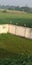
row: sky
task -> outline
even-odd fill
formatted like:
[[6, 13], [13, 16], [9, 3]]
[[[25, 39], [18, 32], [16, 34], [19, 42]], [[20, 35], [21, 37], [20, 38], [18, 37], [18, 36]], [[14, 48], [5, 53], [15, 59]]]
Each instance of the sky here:
[[3, 5], [9, 5], [18, 6], [22, 6], [20, 7], [27, 5], [25, 6], [32, 7], [32, 0], [0, 0], [0, 4]]

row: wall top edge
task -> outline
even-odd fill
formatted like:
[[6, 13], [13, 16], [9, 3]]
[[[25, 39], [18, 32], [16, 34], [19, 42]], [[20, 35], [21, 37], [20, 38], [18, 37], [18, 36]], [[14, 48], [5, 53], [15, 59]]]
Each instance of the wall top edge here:
[[32, 27], [22, 26], [11, 24], [0, 24], [1, 25], [8, 25], [9, 26], [10, 25], [22, 27], [27, 28], [32, 28]]

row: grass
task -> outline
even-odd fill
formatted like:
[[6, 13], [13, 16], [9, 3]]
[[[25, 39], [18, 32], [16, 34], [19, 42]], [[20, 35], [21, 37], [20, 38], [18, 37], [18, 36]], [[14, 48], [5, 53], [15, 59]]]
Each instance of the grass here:
[[[11, 34], [0, 34], [0, 65], [32, 65], [32, 40], [27, 39], [20, 37], [15, 36]], [[25, 26], [31, 27], [32, 25], [32, 14], [29, 14], [25, 13], [27, 14], [21, 13], [19, 15], [19, 11], [17, 14], [17, 12], [13, 13], [15, 12], [10, 13], [12, 12], [7, 13], [9, 12], [6, 13], [0, 12], [0, 24], [7, 23], [7, 24], [12, 22], [14, 24], [18, 23], [18, 25], [20, 25], [24, 26], [25, 23], [27, 25]]]
[[1, 48], [6, 50], [11, 53], [20, 54], [32, 54], [32, 40], [24, 39], [25, 38], [20, 38], [10, 34], [4, 34], [0, 35], [0, 50]]
[[15, 36], [11, 34], [0, 34], [0, 65], [32, 65], [32, 40], [27, 39]]
[[[20, 15], [18, 11], [18, 15], [16, 11], [13, 11], [9, 13], [8, 12], [6, 13], [0, 12], [0, 24], [5, 23], [10, 23], [14, 24], [18, 23], [18, 25], [23, 26], [24, 26], [25, 23], [27, 27], [32, 27], [32, 14], [28, 14], [28, 13], [25, 14], [20, 12]], [[14, 12], [15, 12], [15, 13], [14, 14]]]

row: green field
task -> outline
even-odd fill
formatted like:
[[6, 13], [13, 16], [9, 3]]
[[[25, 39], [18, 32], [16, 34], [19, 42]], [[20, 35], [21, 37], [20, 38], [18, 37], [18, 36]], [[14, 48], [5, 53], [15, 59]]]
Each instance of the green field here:
[[20, 25], [21, 26], [22, 25], [23, 27], [25, 23], [27, 27], [32, 27], [32, 14], [27, 13], [23, 12], [25, 13], [18, 11], [13, 11], [9, 12], [9, 11], [5, 13], [1, 12], [0, 13], [0, 24], [5, 23], [9, 23], [14, 24], [19, 23], [16, 25]]
[[[9, 34], [0, 34], [0, 65], [32, 65], [32, 40], [28, 39], [27, 39], [13, 35], [8, 33]], [[19, 12], [13, 11], [9, 12], [11, 11], [5, 13], [4, 14], [2, 10], [2, 13], [0, 10], [0, 24], [7, 24], [5, 23], [9, 24], [12, 23], [10, 24], [15, 24], [15, 26], [17, 22], [18, 24], [16, 25], [20, 25], [24, 26], [25, 23], [27, 25], [25, 26], [32, 27], [32, 14], [25, 13], [21, 12], [17, 11]]]
[[0, 65], [3, 65], [1, 64], [6, 65], [28, 65], [28, 64], [32, 65], [32, 40], [30, 40], [23, 38], [18, 37], [11, 34], [4, 34], [0, 35]]
[[22, 38], [9, 34], [4, 34], [0, 35], [0, 49], [3, 48], [3, 49], [8, 51], [9, 52], [19, 54], [32, 54], [32, 40], [27, 40], [29, 39]]

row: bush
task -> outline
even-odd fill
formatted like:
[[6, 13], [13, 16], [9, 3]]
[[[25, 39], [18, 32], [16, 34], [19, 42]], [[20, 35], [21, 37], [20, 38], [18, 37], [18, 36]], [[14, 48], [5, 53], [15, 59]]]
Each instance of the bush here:
[[6, 13], [8, 11], [4, 10], [3, 9], [3, 13]]

